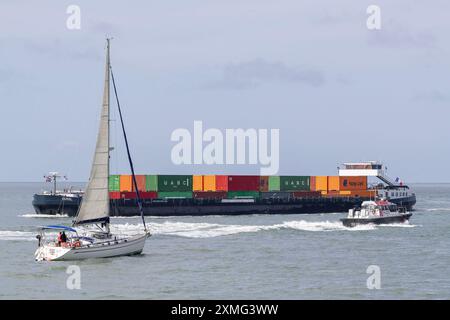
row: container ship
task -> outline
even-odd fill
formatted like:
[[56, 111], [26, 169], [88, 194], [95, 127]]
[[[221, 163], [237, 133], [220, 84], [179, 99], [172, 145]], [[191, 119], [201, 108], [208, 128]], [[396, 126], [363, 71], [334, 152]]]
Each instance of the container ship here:
[[[267, 176], [245, 175], [136, 175], [137, 185], [142, 201], [144, 214], [148, 216], [216, 215], [269, 214], [306, 214], [340, 212], [345, 212], [364, 201], [382, 198], [411, 210], [416, 202], [416, 197], [409, 187], [398, 181], [394, 181], [387, 176], [380, 162], [371, 161], [359, 163], [345, 163], [339, 169], [339, 176]], [[82, 192], [56, 191], [56, 183], [53, 191], [34, 195], [32, 204], [37, 214], [63, 214], [75, 217], [83, 196]], [[131, 175], [110, 175], [109, 180], [111, 216], [134, 216], [139, 215], [136, 196]], [[378, 183], [369, 186], [368, 177], [378, 177]]]

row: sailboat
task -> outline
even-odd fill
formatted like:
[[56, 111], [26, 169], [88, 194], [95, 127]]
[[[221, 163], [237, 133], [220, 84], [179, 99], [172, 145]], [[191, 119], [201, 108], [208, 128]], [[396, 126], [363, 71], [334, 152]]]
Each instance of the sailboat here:
[[[110, 39], [106, 39], [107, 43], [104, 88], [99, 130], [90, 175], [82, 201], [72, 227], [54, 225], [41, 227], [38, 237], [38, 248], [35, 253], [36, 260], [41, 261], [74, 260], [93, 258], [101, 258], [140, 254], [143, 250], [146, 240], [150, 235], [145, 223], [139, 191], [137, 184], [125, 129], [110, 60]], [[117, 104], [133, 182], [136, 192], [144, 230], [135, 235], [111, 234], [109, 216], [110, 204], [108, 184], [110, 155], [111, 148], [109, 143], [110, 137], [110, 77], [112, 81]], [[55, 241], [55, 233], [59, 233], [57, 238]]]

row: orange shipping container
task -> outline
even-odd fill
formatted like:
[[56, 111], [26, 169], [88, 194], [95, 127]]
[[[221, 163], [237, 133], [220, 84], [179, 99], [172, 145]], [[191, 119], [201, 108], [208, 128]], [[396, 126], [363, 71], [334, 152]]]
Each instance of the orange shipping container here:
[[340, 176], [339, 179], [339, 190], [367, 190], [367, 177], [365, 176]]
[[328, 176], [328, 191], [337, 191], [339, 190], [340, 182], [339, 176]]
[[132, 190], [132, 179], [131, 175], [120, 175], [120, 192], [131, 192]]
[[216, 176], [214, 175], [204, 175], [203, 178], [203, 191], [216, 191]]
[[203, 191], [203, 176], [201, 175], [194, 175], [193, 178], [193, 191]]
[[318, 191], [328, 191], [328, 177], [326, 176], [316, 176], [315, 179], [315, 190]]
[[[139, 191], [146, 191], [146, 176], [144, 175], [135, 175], [136, 181], [138, 188]], [[135, 189], [133, 181], [131, 180], [132, 186], [132, 191], [135, 191]], [[132, 179], [132, 176], [130, 176], [131, 178]]]
[[215, 180], [216, 178], [216, 191], [228, 191], [228, 176], [222, 175], [216, 175]]

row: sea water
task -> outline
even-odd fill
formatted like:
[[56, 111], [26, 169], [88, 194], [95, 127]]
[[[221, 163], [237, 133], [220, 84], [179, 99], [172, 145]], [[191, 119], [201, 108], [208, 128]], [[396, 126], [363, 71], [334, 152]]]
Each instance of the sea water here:
[[[54, 224], [70, 225], [72, 218], [63, 216], [40, 216], [35, 214], [31, 204], [33, 194], [46, 187], [40, 183], [0, 183], [0, 299], [237, 299], [450, 299], [450, 184], [417, 184], [412, 186], [418, 198], [410, 223], [377, 226], [369, 225], [352, 228], [343, 227], [339, 221], [346, 213], [322, 214], [218, 216], [194, 217], [147, 217], [146, 221], [153, 235], [147, 241], [143, 254], [138, 256], [66, 262], [35, 262], [34, 253], [37, 246], [36, 226]], [[142, 230], [140, 217], [124, 218], [112, 218], [112, 230], [117, 233], [134, 234]], [[70, 285], [72, 265], [79, 267], [79, 290]]]

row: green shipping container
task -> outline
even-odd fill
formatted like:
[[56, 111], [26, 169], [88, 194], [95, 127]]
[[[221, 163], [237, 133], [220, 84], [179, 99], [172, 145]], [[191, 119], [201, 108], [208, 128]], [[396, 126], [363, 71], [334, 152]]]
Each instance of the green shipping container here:
[[280, 179], [280, 184], [281, 191], [295, 191], [300, 190], [305, 191], [310, 191], [310, 176], [281, 176]]
[[159, 199], [178, 198], [189, 198], [187, 199], [193, 198], [193, 192], [191, 191], [192, 192], [186, 191], [188, 192], [158, 192], [158, 197]]
[[156, 175], [147, 175], [146, 178], [146, 191], [158, 191], [158, 176]]
[[260, 196], [260, 192], [256, 191], [229, 191], [227, 194], [227, 198], [230, 199], [249, 198], [253, 198], [258, 199]]
[[163, 192], [182, 192], [193, 191], [193, 175], [158, 175], [158, 191]]
[[118, 175], [110, 175], [109, 178], [109, 191], [120, 191], [120, 176]]
[[280, 191], [280, 176], [270, 176], [269, 179], [269, 191]]

